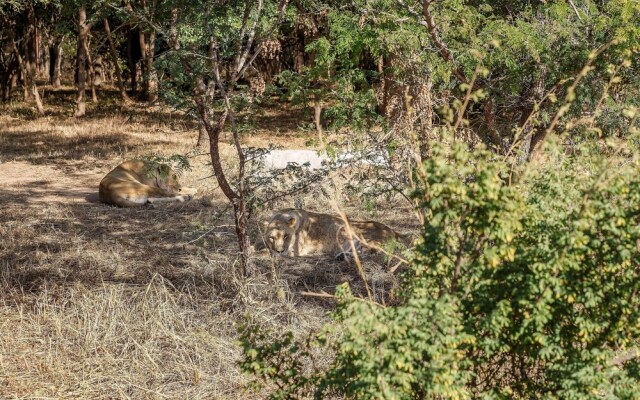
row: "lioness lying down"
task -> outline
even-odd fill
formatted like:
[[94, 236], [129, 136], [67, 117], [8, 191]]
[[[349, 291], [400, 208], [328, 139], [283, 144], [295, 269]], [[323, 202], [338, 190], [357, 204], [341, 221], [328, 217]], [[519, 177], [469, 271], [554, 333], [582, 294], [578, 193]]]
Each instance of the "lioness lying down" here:
[[[351, 251], [351, 247], [344, 223], [340, 217], [326, 214], [311, 212], [300, 209], [285, 209], [274, 213], [266, 224], [264, 235], [265, 243], [269, 249], [278, 253], [292, 257], [296, 257], [312, 255], [332, 255], [339, 259], [344, 259]], [[348, 221], [355, 236], [354, 241], [357, 251], [363, 244], [356, 238], [362, 238], [365, 242], [379, 246], [391, 240], [406, 242], [406, 238], [385, 225], [374, 221]]]
[[167, 165], [159, 164], [155, 168], [145, 169], [144, 161], [134, 161], [124, 162], [108, 173], [101, 181], [99, 187], [99, 197], [102, 202], [122, 207], [135, 207], [150, 203], [191, 200], [197, 190], [180, 186], [176, 174]]

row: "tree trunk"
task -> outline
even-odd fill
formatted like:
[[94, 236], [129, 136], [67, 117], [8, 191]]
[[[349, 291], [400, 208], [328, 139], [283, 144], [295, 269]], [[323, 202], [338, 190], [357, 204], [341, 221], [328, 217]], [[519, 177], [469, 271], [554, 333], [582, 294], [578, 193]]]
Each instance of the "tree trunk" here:
[[378, 93], [377, 97], [378, 101], [376, 109], [379, 114], [389, 119], [394, 118], [392, 111], [389, 107], [392, 98], [400, 93], [400, 86], [397, 79], [393, 75], [393, 64], [397, 57], [392, 54], [387, 56], [382, 56], [378, 59], [377, 68], [379, 79], [378, 88], [376, 89]]
[[253, 267], [250, 256], [250, 244], [247, 227], [249, 215], [246, 202], [242, 194], [243, 189], [242, 185], [242, 181], [244, 173], [244, 157], [240, 149], [239, 158], [239, 175], [241, 182], [240, 191], [241, 195], [239, 195], [233, 190], [228, 182], [221, 163], [220, 151], [219, 144], [220, 134], [229, 116], [229, 110], [227, 109], [221, 114], [216, 125], [214, 126], [210, 124], [208, 114], [204, 100], [202, 96], [196, 96], [196, 102], [200, 123], [203, 125], [209, 137], [209, 146], [212, 165], [218, 184], [222, 191], [232, 204], [234, 211], [234, 219], [239, 249], [240, 263], [244, 276], [250, 276], [253, 272]]
[[6, 71], [6, 73], [1, 76], [0, 77], [0, 89], [1, 95], [0, 95], [2, 103], [7, 103], [10, 97], [11, 89], [11, 83], [12, 75], [11, 71]]
[[9, 49], [10, 53], [6, 55], [3, 59], [5, 63], [0, 74], [0, 81], [1, 101], [6, 104], [10, 98], [12, 89], [15, 84], [15, 80], [19, 71], [19, 67], [14, 54], [12, 58], [13, 49]]
[[76, 117], [80, 117], [84, 116], [86, 112], [85, 93], [86, 69], [86, 54], [84, 50], [88, 32], [86, 24], [86, 10], [84, 6], [79, 6], [78, 19], [79, 30], [77, 40], [78, 40], [77, 53], [77, 93], [76, 110], [74, 116]]
[[143, 98], [148, 101], [152, 102], [157, 100], [157, 79], [153, 63], [155, 40], [155, 33], [153, 30], [148, 36], [140, 29], [139, 36], [139, 42], [141, 51], [142, 59], [141, 65], [143, 82]]
[[50, 79], [51, 63], [51, 54], [50, 50], [52, 39], [48, 40], [49, 44], [48, 46], [42, 46], [42, 50], [39, 54], [41, 61], [39, 72], [39, 75]]
[[171, 10], [171, 14], [170, 37], [170, 41], [171, 45], [174, 50], [179, 50], [180, 46], [177, 29], [176, 27], [178, 18], [178, 9], [176, 8], [172, 8]]
[[489, 147], [493, 147], [500, 152], [504, 151], [503, 141], [496, 126], [496, 116], [493, 101], [491, 97], [487, 97], [484, 101], [483, 106], [483, 117], [486, 128], [486, 132], [478, 132], [479, 136], [484, 143]]
[[116, 78], [117, 82], [117, 86], [120, 93], [121, 98], [125, 103], [129, 101], [129, 99], [126, 93], [125, 87], [118, 61], [118, 57], [116, 49], [112, 39], [112, 37], [108, 19], [104, 18], [104, 27], [109, 47], [110, 54], [114, 65]]
[[114, 77], [114, 71], [111, 65], [111, 61], [109, 59], [105, 60], [105, 71], [106, 75], [105, 79], [110, 83], [112, 84], [115, 82]]
[[17, 84], [19, 76], [19, 71], [16, 71], [11, 77], [9, 87], [9, 92], [8, 94], [10, 98], [12, 92], [15, 87], [17, 87]]
[[29, 98], [35, 100], [35, 104], [36, 110], [39, 115], [44, 115], [44, 110], [36, 84], [35, 76], [29, 76], [29, 70], [26, 65], [18, 48], [16, 43], [13, 29], [8, 29], [8, 36], [21, 73], [23, 78], [23, 82], [25, 93], [25, 99]]
[[131, 89], [134, 96], [138, 95], [137, 94], [138, 88], [137, 74], [138, 76], [137, 66], [137, 62], [140, 55], [138, 31], [136, 30], [130, 30], [128, 34], [127, 51], [127, 60], [129, 68], [131, 83]]
[[95, 87], [101, 86], [106, 81], [105, 72], [105, 68], [104, 61], [101, 55], [97, 55], [93, 62], [94, 78], [93, 82]]
[[432, 90], [433, 84], [431, 77], [427, 77], [425, 82], [421, 83], [418, 88], [419, 92], [418, 96], [419, 106], [419, 125], [420, 129], [418, 138], [419, 144], [420, 157], [422, 161], [426, 160], [429, 156], [429, 143], [430, 137], [433, 127], [433, 105]]
[[318, 137], [319, 144], [322, 148], [325, 145], [324, 140], [324, 135], [322, 126], [321, 121], [322, 107], [319, 94], [316, 94], [314, 104], [314, 122], [316, 129]]
[[525, 117], [523, 114], [523, 119], [521, 127], [523, 136], [523, 155], [521, 156], [519, 161], [522, 163], [529, 160], [531, 155], [544, 137], [544, 129], [531, 127], [533, 121], [528, 121], [529, 115], [534, 109], [534, 104], [540, 102], [544, 97], [545, 93], [546, 77], [547, 73], [546, 66], [540, 64], [538, 70], [538, 74], [534, 82], [533, 93], [533, 103], [530, 111]]
[[25, 81], [25, 101], [33, 101], [35, 96], [33, 88], [35, 86], [37, 70], [37, 41], [36, 22], [35, 11], [32, 4], [27, 7], [27, 28], [25, 34], [25, 47], [26, 53], [25, 60], [26, 74], [22, 77]]
[[148, 102], [155, 102], [158, 98], [158, 85], [157, 74], [153, 62], [154, 57], [155, 53], [155, 31], [152, 31], [149, 35], [147, 43], [147, 48], [145, 52], [146, 56], [145, 60], [146, 64], [146, 71], [148, 75], [146, 85], [146, 95]]
[[36, 72], [33, 76], [37, 78], [40, 75], [42, 71], [41, 70], [42, 65], [40, 61], [40, 38], [39, 33], [35, 19], [35, 11], [34, 14], [34, 18], [33, 22], [34, 26], [34, 44], [35, 64], [35, 68]]
[[2, 102], [3, 104], [8, 102], [9, 98], [10, 89], [9, 88], [9, 82], [5, 82], [4, 79], [2, 83], [1, 81], [1, 86], [0, 90], [1, 92], [1, 96]]
[[299, 73], [303, 69], [305, 64], [304, 59], [304, 32], [298, 32], [296, 36], [297, 40], [296, 41], [295, 47], [294, 66], [294, 70]]
[[199, 131], [198, 135], [197, 144], [196, 146], [199, 148], [204, 148], [208, 137], [206, 130], [203, 123], [199, 121]]
[[146, 54], [147, 50], [146, 37], [144, 32], [140, 28], [138, 31], [138, 40], [141, 56], [140, 69], [142, 77], [142, 98], [147, 101], [148, 97], [148, 76], [147, 65], [145, 61], [147, 56]]
[[90, 53], [88, 41], [88, 28], [87, 30], [87, 34], [85, 34], [85, 38], [83, 41], [83, 50], [85, 54], [86, 64], [87, 67], [88, 65], [89, 79], [92, 97], [92, 102], [97, 103], [98, 99], [97, 100], [97, 95], [95, 87], [96, 74], [94, 68], [92, 59]]
[[62, 36], [56, 36], [53, 41], [53, 42], [49, 48], [50, 59], [49, 64], [49, 77], [51, 85], [56, 88], [61, 86], [61, 72], [62, 50]]
[[[240, 37], [236, 44], [237, 54], [243, 54], [236, 58], [230, 80], [226, 81], [221, 78], [216, 38], [214, 34], [210, 36], [208, 60], [209, 70], [224, 102], [225, 106], [219, 117], [216, 125], [212, 126], [209, 120], [209, 110], [205, 101], [205, 90], [199, 90], [195, 92], [194, 97], [200, 122], [204, 125], [209, 137], [210, 156], [213, 168], [219, 187], [233, 206], [235, 223], [239, 249], [240, 264], [244, 275], [248, 277], [254, 274], [251, 258], [251, 249], [247, 231], [247, 223], [249, 219], [251, 208], [247, 201], [250, 189], [246, 187], [246, 179], [245, 175], [246, 157], [240, 143], [239, 135], [230, 100], [235, 86], [241, 74], [253, 61], [256, 57], [248, 58], [257, 24], [256, 19], [249, 30], [245, 30], [248, 22], [249, 9], [247, 6]], [[230, 185], [223, 170], [220, 158], [220, 150], [219, 146], [220, 134], [228, 118], [231, 122], [234, 144], [238, 158], [238, 171], [237, 175], [238, 185], [237, 193]], [[286, 1], [282, 1], [280, 6], [278, 21], [274, 26], [278, 26], [279, 21], [283, 18]], [[191, 73], [192, 71], [188, 62], [183, 59], [183, 64], [187, 73]], [[257, 0], [257, 13], [259, 16], [262, 8], [262, 0]], [[244, 31], [249, 39], [243, 52], [242, 45], [245, 36]]]

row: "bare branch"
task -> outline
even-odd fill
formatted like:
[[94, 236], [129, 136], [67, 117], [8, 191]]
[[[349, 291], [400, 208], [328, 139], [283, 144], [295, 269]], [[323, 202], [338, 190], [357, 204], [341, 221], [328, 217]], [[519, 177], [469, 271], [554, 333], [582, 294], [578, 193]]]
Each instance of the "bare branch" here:
[[332, 205], [338, 212], [339, 216], [344, 222], [344, 227], [349, 243], [356, 265], [360, 274], [366, 290], [369, 300], [372, 301], [373, 297], [366, 278], [366, 274], [360, 260], [355, 247], [354, 238], [355, 234], [352, 229], [348, 219], [345, 213], [338, 207], [337, 203], [334, 202]]
[[[330, 298], [336, 300], [337, 298], [336, 296], [328, 293], [324, 291], [316, 292], [312, 292], [304, 291], [299, 293], [302, 295], [314, 297], [325, 298]], [[382, 308], [386, 308], [387, 307], [383, 304], [378, 303], [370, 299], [366, 299], [359, 297], [354, 296], [354, 300], [362, 302]]]
[[[279, 12], [277, 20], [274, 23], [271, 28], [264, 37], [269, 37], [277, 28], [284, 17], [284, 13], [285, 9], [289, 2], [289, 0], [281, 0], [279, 7]], [[262, 50], [262, 46], [257, 46], [256, 50], [249, 60], [249, 61], [245, 63], [243, 67], [238, 70], [237, 77], [242, 77], [246, 71], [247, 68], [252, 65], [255, 60]]]
[[251, 2], [247, 1], [245, 5], [245, 10], [243, 16], [241, 27], [235, 49], [236, 57], [235, 55], [233, 70], [237, 71], [241, 69], [237, 67], [240, 65], [240, 60], [243, 53], [242, 48], [242, 43], [246, 34], [246, 30], [251, 10]]
[[258, 0], [257, 10], [254, 22], [252, 27], [249, 33], [249, 36], [245, 50], [242, 56], [238, 65], [237, 71], [241, 71], [243, 67], [251, 50], [253, 43], [255, 37], [257, 24], [262, 10], [263, 0]]
[[568, 0], [569, 4], [571, 5], [577, 16], [580, 21], [582, 21], [582, 19], [577, 8], [573, 2], [572, 0]]

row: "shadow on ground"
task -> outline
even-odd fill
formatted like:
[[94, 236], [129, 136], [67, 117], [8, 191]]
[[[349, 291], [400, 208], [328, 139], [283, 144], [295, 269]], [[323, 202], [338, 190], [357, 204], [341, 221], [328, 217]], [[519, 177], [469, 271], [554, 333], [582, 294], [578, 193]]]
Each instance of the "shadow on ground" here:
[[[97, 88], [98, 103], [94, 103], [89, 96], [86, 102], [87, 113], [80, 121], [87, 121], [100, 120], [122, 114], [128, 121], [149, 124], [156, 124], [161, 121], [168, 121], [176, 125], [180, 125], [187, 129], [197, 129], [197, 124], [189, 117], [184, 114], [167, 109], [160, 110], [156, 107], [150, 107], [149, 102], [137, 101], [132, 92], [128, 93], [130, 101], [125, 105], [122, 101], [118, 91], [113, 85], [105, 85]], [[39, 89], [43, 94], [42, 99], [45, 111], [44, 117], [54, 118], [58, 121], [66, 119], [76, 120], [73, 116], [75, 111], [77, 91], [73, 86], [67, 85], [57, 88], [40, 83]], [[12, 100], [15, 104], [5, 104], [1, 105], [4, 113], [20, 120], [37, 120], [43, 118], [36, 114], [34, 106], [22, 103], [20, 96], [13, 96]]]
[[129, 135], [121, 133], [111, 133], [91, 135], [74, 135], [69, 137], [40, 130], [41, 131], [20, 131], [0, 132], [0, 161], [22, 160], [37, 164], [52, 162], [60, 162], [60, 160], [81, 160], [89, 156], [101, 159], [107, 159], [119, 156], [123, 153], [156, 146], [165, 146], [170, 142], [166, 140], [147, 140], [143, 141]]
[[[231, 213], [219, 211], [227, 209], [224, 204], [205, 205], [197, 200], [187, 203], [128, 209], [117, 208], [99, 203], [95, 193], [57, 193], [69, 203], [26, 202], [25, 198], [52, 194], [49, 190], [26, 187], [23, 194], [8, 201], [8, 194], [0, 190], [0, 203], [7, 205], [0, 212], [0, 236], [8, 238], [0, 243], [0, 264], [3, 268], [0, 278], [5, 285], [21, 292], [38, 292], [56, 285], [69, 285], [80, 284], [99, 287], [106, 282], [146, 286], [157, 274], [167, 280], [175, 290], [216, 297], [230, 304], [237, 300], [238, 290], [244, 284], [259, 297], [275, 297], [279, 287], [284, 288], [294, 303], [310, 303], [324, 307], [333, 307], [333, 301], [301, 294], [305, 292], [334, 292], [336, 285], [349, 281], [356, 294], [367, 295], [355, 265], [324, 258], [291, 259], [273, 258], [266, 252], [258, 252], [254, 258], [257, 273], [250, 279], [243, 278], [238, 270], [237, 246]], [[386, 299], [388, 290], [395, 282], [396, 277], [384, 271], [385, 265], [369, 261], [365, 263], [370, 287], [377, 299]]]

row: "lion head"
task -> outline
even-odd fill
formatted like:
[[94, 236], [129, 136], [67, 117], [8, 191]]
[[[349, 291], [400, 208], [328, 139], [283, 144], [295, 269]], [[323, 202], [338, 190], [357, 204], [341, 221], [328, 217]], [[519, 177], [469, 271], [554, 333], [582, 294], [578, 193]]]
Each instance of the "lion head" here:
[[267, 224], [264, 235], [266, 244], [271, 250], [280, 253], [284, 253], [289, 249], [298, 227], [299, 217], [289, 213], [284, 213], [280, 214], [275, 214]]
[[178, 181], [176, 173], [167, 165], [163, 164], [159, 164], [153, 169], [152, 175], [155, 180], [157, 187], [170, 191], [174, 193], [180, 193], [182, 190], [182, 188]]

